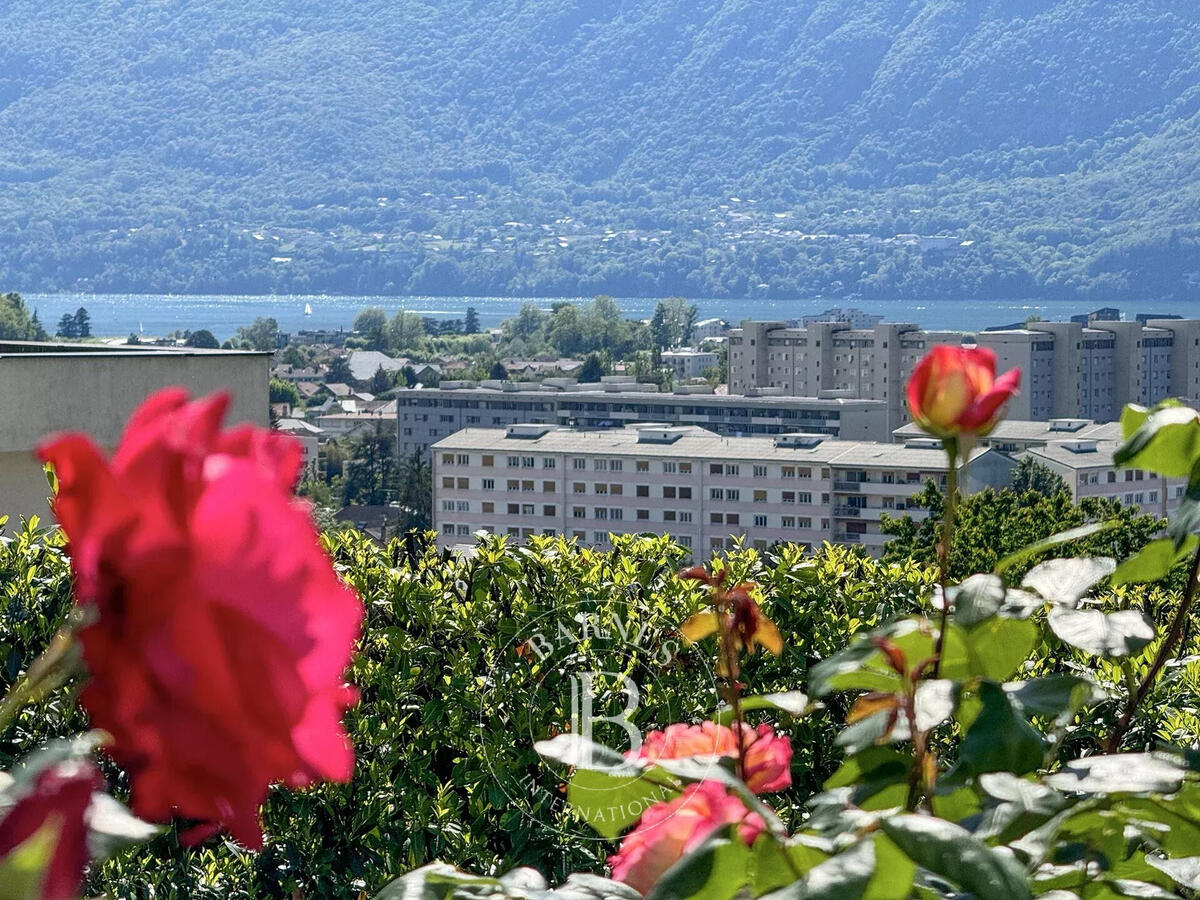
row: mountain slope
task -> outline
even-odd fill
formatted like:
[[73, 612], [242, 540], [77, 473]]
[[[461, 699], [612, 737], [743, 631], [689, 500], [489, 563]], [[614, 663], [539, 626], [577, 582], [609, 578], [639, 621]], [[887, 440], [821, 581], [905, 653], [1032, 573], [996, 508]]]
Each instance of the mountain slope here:
[[[10, 2], [0, 9], [0, 67], [0, 283], [20, 289], [263, 290], [526, 293], [923, 295], [1176, 296], [1189, 291], [1200, 268], [1197, 233], [1200, 91], [1200, 25], [1191, 0], [854, 0], [335, 0]], [[898, 236], [946, 235], [941, 243]]]

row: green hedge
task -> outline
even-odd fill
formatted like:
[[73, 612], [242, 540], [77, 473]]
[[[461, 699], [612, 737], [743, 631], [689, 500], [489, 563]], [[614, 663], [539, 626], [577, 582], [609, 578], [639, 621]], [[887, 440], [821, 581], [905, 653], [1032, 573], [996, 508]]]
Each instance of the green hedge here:
[[[548, 628], [571, 628], [581, 609], [598, 621], [640, 630], [651, 647], [674, 646], [677, 625], [701, 603], [699, 589], [674, 577], [686, 554], [667, 537], [620, 537], [612, 551], [598, 552], [559, 539], [537, 538], [524, 547], [489, 538], [471, 558], [446, 557], [418, 535], [380, 547], [352, 530], [326, 538], [339, 569], [368, 605], [367, 629], [352, 676], [363, 697], [347, 721], [359, 758], [353, 783], [273, 793], [263, 815], [269, 842], [262, 854], [249, 854], [220, 838], [194, 850], [182, 850], [170, 831], [149, 845], [121, 853], [92, 875], [90, 890], [116, 897], [161, 898], [357, 897], [378, 889], [392, 877], [436, 858], [478, 872], [534, 865], [554, 883], [571, 870], [599, 871], [612, 845], [576, 840], [581, 825], [562, 813], [553, 796], [534, 795], [530, 817], [503, 790], [540, 764], [523, 732], [544, 737], [566, 726], [565, 687], [553, 669], [539, 669], [533, 656], [519, 654], [522, 623], [541, 616]], [[736, 573], [763, 585], [767, 610], [786, 637], [783, 657], [756, 656], [744, 677], [758, 692], [795, 687], [814, 663], [843, 648], [851, 635], [918, 606], [931, 589], [932, 570], [912, 563], [880, 563], [850, 549], [827, 547], [809, 555], [787, 545], [765, 557], [751, 550], [734, 551], [728, 558]], [[25, 528], [0, 541], [0, 658], [6, 683], [43, 647], [69, 606], [69, 574], [59, 535]], [[642, 698], [636, 721], [642, 729], [705, 717], [716, 705], [706, 648], [693, 646], [676, 652]], [[839, 755], [832, 742], [846, 710], [833, 709], [783, 726], [795, 746], [793, 789], [777, 798], [784, 819], [798, 825], [802, 804], [836, 768]], [[51, 735], [75, 733], [87, 726], [67, 689], [26, 711], [0, 739], [6, 763]], [[1159, 705], [1160, 720], [1142, 727], [1195, 732], [1195, 714], [1183, 703]], [[578, 652], [611, 665], [638, 664], [615, 643], [597, 638], [579, 645]], [[1069, 667], [1073, 660], [1045, 647], [1039, 667]], [[1185, 665], [1175, 680], [1190, 697], [1197, 673]], [[1166, 601], [1159, 591], [1139, 589], [1153, 609]], [[119, 795], [122, 773], [108, 769]]]

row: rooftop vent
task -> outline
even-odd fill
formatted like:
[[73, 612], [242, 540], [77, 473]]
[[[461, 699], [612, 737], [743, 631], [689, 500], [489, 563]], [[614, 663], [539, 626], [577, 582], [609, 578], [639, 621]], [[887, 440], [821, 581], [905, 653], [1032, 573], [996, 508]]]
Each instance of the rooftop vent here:
[[1051, 418], [1048, 423], [1048, 430], [1052, 432], [1076, 432], [1080, 430], [1089, 423], [1087, 419], [1069, 418]]
[[905, 440], [904, 447], [908, 449], [941, 449], [943, 445], [941, 439], [930, 437], [916, 437]]
[[775, 436], [775, 446], [783, 448], [803, 448], [810, 449], [819, 445], [826, 437], [825, 435], [808, 433], [788, 433]]
[[652, 425], [644, 427], [637, 428], [637, 443], [648, 443], [669, 444], [673, 443], [689, 432], [686, 427]]
[[540, 438], [555, 428], [553, 424], [535, 423], [509, 424], [506, 429], [506, 437], [513, 439], [523, 439], [528, 440]]

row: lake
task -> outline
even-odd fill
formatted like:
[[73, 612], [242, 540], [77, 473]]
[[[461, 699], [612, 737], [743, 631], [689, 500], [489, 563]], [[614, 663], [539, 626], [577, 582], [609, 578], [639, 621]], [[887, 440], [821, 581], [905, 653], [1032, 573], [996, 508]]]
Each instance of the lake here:
[[[269, 296], [118, 294], [24, 294], [29, 306], [36, 309], [48, 330], [52, 330], [64, 312], [73, 312], [82, 305], [89, 311], [94, 335], [123, 337], [135, 332], [157, 337], [175, 330], [207, 328], [223, 340], [258, 316], [274, 317], [285, 332], [307, 329], [350, 329], [357, 313], [366, 307], [381, 306], [390, 316], [399, 308], [438, 318], [462, 318], [468, 305], [476, 308], [483, 326], [492, 326], [515, 315], [523, 303], [530, 302], [548, 310], [556, 301], [586, 302], [586, 298], [412, 297], [346, 296]], [[735, 323], [745, 319], [788, 319], [822, 311], [833, 306], [853, 307], [886, 316], [891, 321], [913, 321], [925, 327], [972, 331], [1025, 320], [1036, 315], [1045, 320], [1064, 320], [1089, 308], [1070, 301], [884, 300], [839, 301], [823, 299], [772, 300], [768, 299], [692, 299], [700, 318], [719, 317]], [[1122, 304], [1122, 311], [1130, 320], [1140, 313], [1171, 313], [1200, 319], [1200, 299], [1166, 304], [1151, 302]], [[629, 317], [649, 318], [657, 301], [652, 298], [616, 298]], [[311, 306], [311, 315], [304, 315], [305, 305]]]

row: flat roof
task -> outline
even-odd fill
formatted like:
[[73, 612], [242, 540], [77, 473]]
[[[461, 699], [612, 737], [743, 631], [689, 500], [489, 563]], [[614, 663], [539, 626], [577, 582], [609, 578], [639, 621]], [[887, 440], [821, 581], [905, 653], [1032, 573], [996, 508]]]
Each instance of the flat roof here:
[[[1121, 440], [1121, 427], [1119, 422], [1097, 423], [1092, 420], [1083, 420], [1085, 424], [1077, 430], [1051, 428], [1051, 421], [1005, 419], [999, 423], [985, 440], [990, 441], [1004, 440], [1049, 442], [1059, 440], [1085, 439], [1108, 440]], [[915, 423], [909, 423], [891, 431], [894, 437], [905, 439], [927, 436]], [[1062, 417], [1062, 421], [1081, 421], [1073, 417]]]
[[[768, 461], [797, 464], [824, 464], [838, 466], [864, 466], [935, 471], [947, 469], [947, 456], [941, 448], [913, 448], [884, 443], [827, 439], [811, 447], [778, 446], [772, 437], [723, 437], [696, 426], [680, 427], [684, 433], [671, 443], [638, 442], [638, 433], [647, 426], [630, 426], [622, 428], [597, 430], [584, 428], [550, 427], [540, 437], [510, 436], [503, 428], [466, 428], [432, 444], [433, 451], [492, 451], [499, 453], [533, 452], [593, 456], [685, 457], [708, 460]], [[971, 460], [995, 451], [978, 446], [972, 453]]]
[[[1123, 442], [1116, 440], [1092, 440], [1096, 449], [1080, 451], [1070, 449], [1068, 445], [1072, 442], [1068, 441], [1053, 441], [1043, 446], [1029, 448], [1025, 453], [1036, 458], [1045, 459], [1071, 469], [1110, 468], [1114, 466], [1113, 456]], [[1091, 440], [1084, 437], [1085, 441]]]
[[501, 399], [526, 399], [656, 403], [663, 405], [685, 403], [699, 405], [780, 407], [788, 408], [823, 407], [879, 408], [885, 406], [885, 401], [868, 399], [783, 396], [753, 396], [707, 393], [670, 393], [635, 391], [603, 390], [577, 391], [546, 386], [538, 390], [510, 391], [479, 387], [467, 388], [414, 388], [397, 391], [396, 399], [429, 396], [441, 398]]
[[193, 356], [231, 355], [248, 356], [270, 356], [273, 351], [210, 348], [172, 347], [153, 345], [125, 345], [115, 346], [98, 343], [46, 342], [18, 341], [5, 340], [0, 342], [0, 358], [63, 356], [137, 356], [160, 355]]

